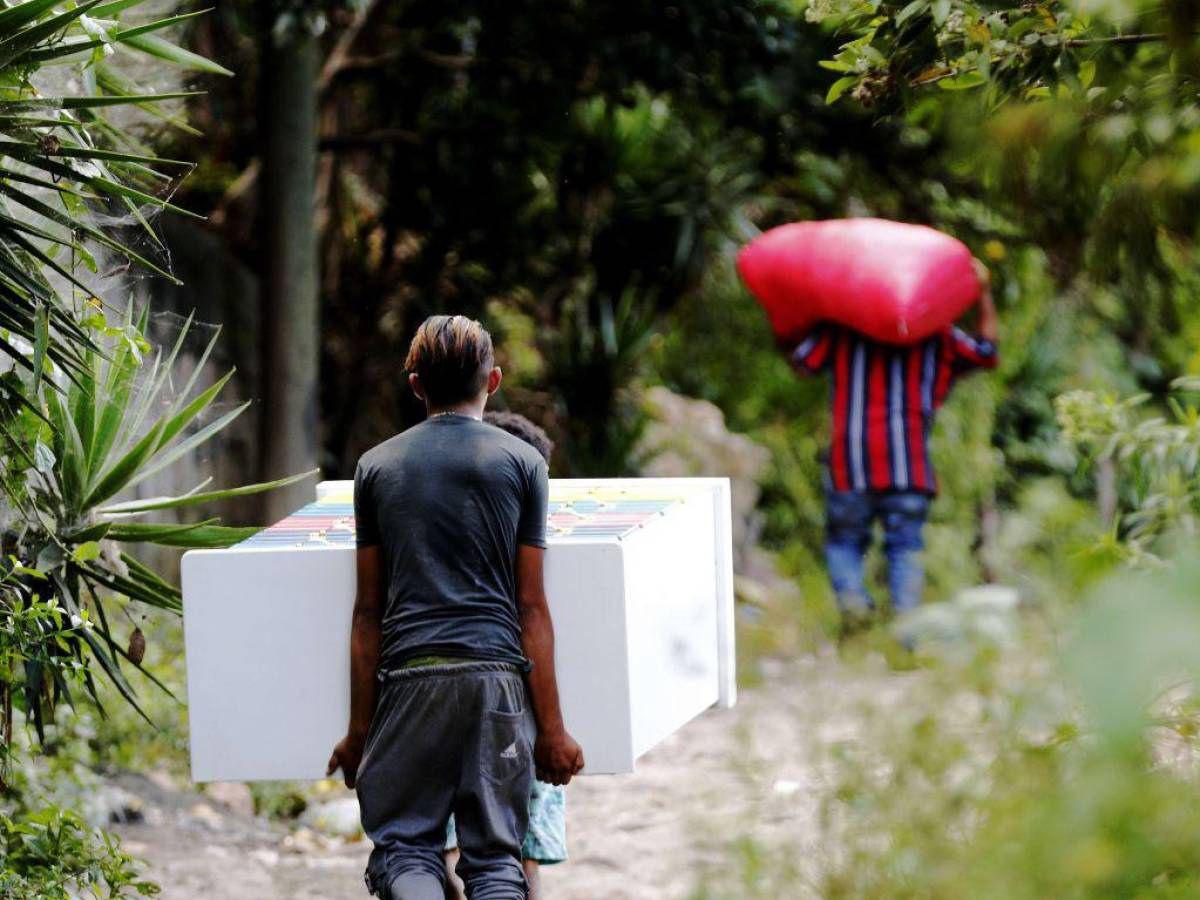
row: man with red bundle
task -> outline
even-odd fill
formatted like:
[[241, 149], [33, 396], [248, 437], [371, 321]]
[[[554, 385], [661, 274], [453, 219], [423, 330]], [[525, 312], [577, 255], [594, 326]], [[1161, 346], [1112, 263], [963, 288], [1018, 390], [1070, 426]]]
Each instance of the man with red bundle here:
[[827, 521], [826, 548], [827, 565], [842, 617], [843, 636], [870, 622], [875, 606], [865, 584], [863, 561], [877, 520], [882, 524], [892, 611], [897, 614], [919, 605], [925, 583], [921, 555], [924, 526], [937, 485], [927, 447], [935, 416], [957, 378], [977, 368], [994, 368], [997, 362], [997, 318], [985, 266], [975, 261], [983, 288], [979, 302], [978, 331], [974, 336], [953, 325], [918, 343], [904, 347], [880, 343], [849, 329], [829, 324], [817, 325], [790, 352], [791, 364], [803, 375], [831, 372], [832, 439], [827, 459], [826, 505]]

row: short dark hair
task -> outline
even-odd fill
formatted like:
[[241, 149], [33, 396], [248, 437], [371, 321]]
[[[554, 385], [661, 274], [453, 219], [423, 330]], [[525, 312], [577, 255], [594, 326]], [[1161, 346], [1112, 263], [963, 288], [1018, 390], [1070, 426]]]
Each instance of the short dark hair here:
[[526, 442], [541, 454], [549, 465], [554, 448], [554, 443], [549, 437], [544, 430], [522, 415], [505, 411], [489, 411], [484, 414], [484, 421], [505, 431]]
[[436, 315], [428, 318], [420, 325], [412, 340], [405, 363], [406, 372], [418, 375], [427, 400], [434, 405], [446, 405], [463, 402], [479, 395], [486, 385], [489, 372], [495, 363], [491, 335], [478, 321], [459, 315]]

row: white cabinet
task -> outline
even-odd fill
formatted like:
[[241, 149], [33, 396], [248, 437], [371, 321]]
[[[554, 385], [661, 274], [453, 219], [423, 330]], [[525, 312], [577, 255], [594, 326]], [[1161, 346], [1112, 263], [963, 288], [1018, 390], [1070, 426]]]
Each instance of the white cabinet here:
[[[556, 665], [566, 726], [584, 747], [588, 774], [630, 772], [637, 758], [711, 705], [732, 705], [735, 700], [732, 567], [728, 481], [724, 479], [551, 480], [546, 586], [556, 633]], [[333, 745], [345, 733], [349, 703], [349, 635], [355, 583], [351, 482], [318, 484], [317, 501], [245, 542], [228, 549], [186, 552], [182, 565], [192, 776], [197, 781], [320, 778]]]

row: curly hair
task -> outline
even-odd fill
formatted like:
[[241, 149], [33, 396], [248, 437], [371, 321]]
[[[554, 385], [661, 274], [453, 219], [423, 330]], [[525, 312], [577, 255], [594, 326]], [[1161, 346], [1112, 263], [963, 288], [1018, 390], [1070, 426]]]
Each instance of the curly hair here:
[[489, 411], [484, 414], [484, 421], [505, 431], [526, 442], [539, 452], [549, 464], [554, 447], [554, 443], [549, 437], [544, 430], [522, 415], [504, 411]]

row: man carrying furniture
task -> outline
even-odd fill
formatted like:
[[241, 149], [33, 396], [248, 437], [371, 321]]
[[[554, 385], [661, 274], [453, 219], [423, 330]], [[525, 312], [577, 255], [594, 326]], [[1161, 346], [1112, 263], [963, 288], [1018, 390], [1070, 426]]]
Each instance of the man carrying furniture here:
[[864, 560], [876, 519], [882, 523], [892, 612], [897, 614], [919, 605], [924, 586], [924, 573], [919, 554], [923, 547], [923, 529], [937, 485], [927, 446], [935, 417], [956, 378], [976, 368], [993, 368], [997, 361], [997, 320], [986, 267], [975, 262], [983, 287], [979, 303], [978, 336], [951, 326], [914, 346], [883, 345], [847, 328], [822, 324], [801, 339], [790, 353], [791, 363], [803, 375], [831, 372], [831, 441], [827, 461], [826, 514], [826, 562], [842, 618], [843, 637], [869, 623], [875, 607], [865, 585]]
[[351, 718], [347, 735], [333, 751], [328, 771], [341, 767], [348, 787], [357, 785], [364, 830], [374, 843], [366, 877], [373, 894], [392, 900], [441, 900], [444, 891], [442, 855], [448, 818], [455, 813], [461, 857], [457, 869], [472, 900], [507, 900], [528, 897], [521, 861], [532, 778], [563, 785], [584, 766], [582, 750], [563, 728], [553, 661], [553, 631], [542, 585], [548, 483], [546, 462], [527, 444], [480, 421], [488, 398], [501, 384], [489, 334], [479, 323], [461, 316], [434, 316], [424, 322], [413, 339], [405, 365], [413, 391], [426, 402], [428, 419], [363, 454], [355, 476], [358, 581], [351, 639]]

